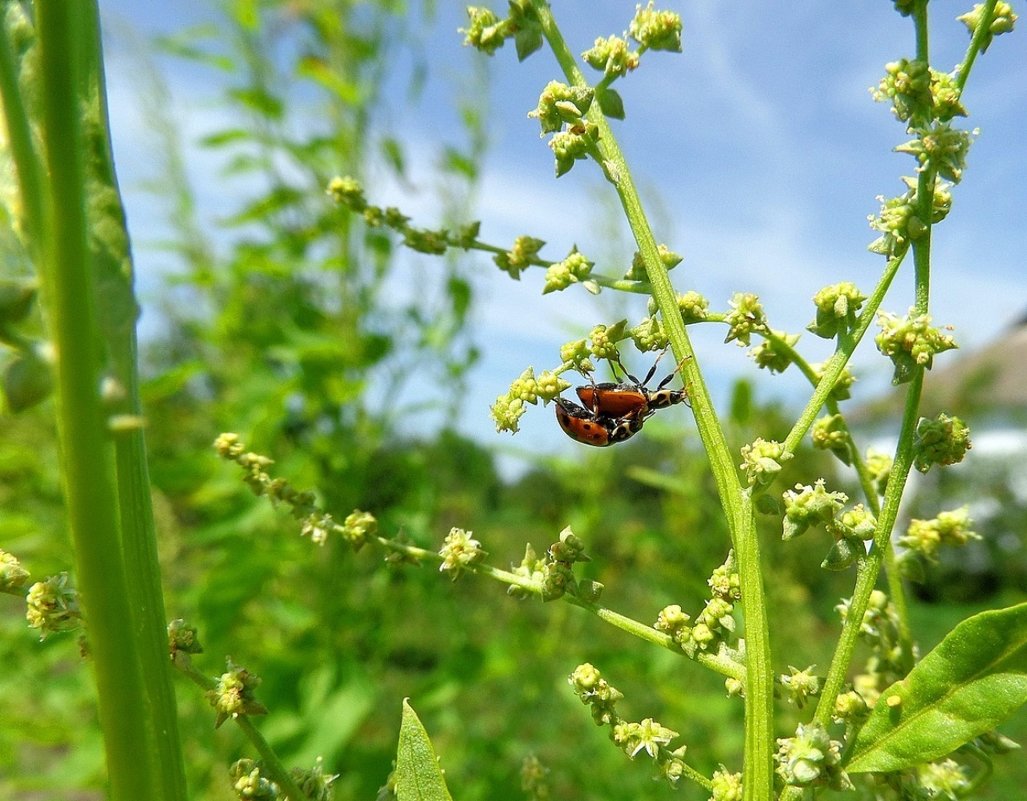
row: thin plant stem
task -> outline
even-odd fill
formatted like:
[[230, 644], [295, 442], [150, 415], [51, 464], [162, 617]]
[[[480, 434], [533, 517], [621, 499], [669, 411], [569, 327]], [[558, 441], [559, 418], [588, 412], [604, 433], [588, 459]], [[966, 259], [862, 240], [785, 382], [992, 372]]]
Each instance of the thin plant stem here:
[[[733, 538], [741, 584], [746, 646], [746, 680], [744, 778], [744, 798], [748, 801], [768, 799], [773, 785], [773, 672], [765, 594], [754, 512], [748, 490], [743, 490], [734, 463], [677, 304], [677, 298], [628, 167], [614, 134], [596, 102], [588, 109], [587, 118], [598, 127], [599, 165], [617, 192], [646, 269], [663, 324], [689, 391], [699, 433], [708, 456], [718, 492]], [[588, 85], [558, 28], [547, 3], [533, 0], [533, 7], [541, 23], [543, 34], [569, 82], [580, 87]]]

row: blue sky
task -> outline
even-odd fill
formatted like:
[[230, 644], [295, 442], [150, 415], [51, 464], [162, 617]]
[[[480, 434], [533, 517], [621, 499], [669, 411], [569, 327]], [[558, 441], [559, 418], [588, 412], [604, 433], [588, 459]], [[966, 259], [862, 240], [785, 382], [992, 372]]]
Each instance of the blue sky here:
[[[811, 297], [821, 286], [843, 279], [871, 290], [884, 262], [865, 249], [873, 237], [865, 218], [879, 209], [875, 196], [901, 193], [900, 175], [912, 173], [912, 159], [890, 150], [905, 139], [903, 127], [868, 94], [888, 61], [913, 54], [912, 24], [898, 16], [888, 0], [734, 4], [705, 0], [666, 3], [684, 19], [684, 53], [647, 53], [639, 70], [618, 84], [628, 116], [614, 127], [654, 220], [658, 238], [686, 257], [672, 275], [679, 290], [697, 289], [721, 310], [735, 290], [760, 294], [774, 328], [798, 332], [813, 318]], [[951, 324], [964, 349], [983, 344], [1027, 310], [1024, 258], [1027, 253], [1027, 45], [1020, 31], [997, 39], [975, 67], [964, 98], [979, 133], [949, 218], [935, 230], [932, 307], [936, 323]], [[488, 104], [491, 139], [475, 216], [483, 221], [482, 237], [501, 245], [526, 232], [550, 242], [544, 255], [558, 260], [576, 243], [608, 273], [632, 252], [627, 228], [615, 215], [615, 200], [593, 166], [583, 162], [555, 181], [551, 153], [528, 114], [546, 82], [560, 76], [554, 60], [543, 50], [519, 65], [510, 45], [493, 58]], [[525, 366], [552, 367], [560, 343], [586, 334], [595, 323], [644, 314], [644, 299], [589, 295], [579, 288], [541, 297], [541, 271], [531, 271], [515, 284], [482, 257], [478, 289], [483, 300], [475, 319], [484, 359], [473, 375], [463, 429], [489, 444], [512, 444], [509, 435], [495, 436], [486, 408]], [[160, 236], [160, 207], [140, 187], [151, 175], [146, 129], [133, 72], [132, 37], [217, 19], [209, 3], [187, 0], [150, 4], [116, 0], [104, 5], [112, 115], [120, 178], [126, 195], [143, 289], [169, 265], [148, 243]], [[428, 41], [433, 72], [422, 101], [410, 107], [397, 98], [390, 121], [406, 140], [416, 186], [432, 187], [432, 166], [441, 147], [461, 137], [454, 101], [477, 56], [454, 30], [465, 24], [463, 4], [441, 2]], [[797, 377], [759, 375], [743, 350], [723, 343], [722, 327], [695, 329], [699, 358], [721, 402], [733, 376], [756, 378], [761, 397], [804, 398]], [[598, 37], [623, 32], [636, 3], [610, 0], [556, 0], [551, 4], [574, 51], [582, 52]], [[161, 62], [187, 143], [223, 124], [213, 103], [217, 87], [180, 63]], [[971, 5], [939, 0], [931, 4], [933, 63], [946, 70], [960, 60], [970, 37], [955, 17]], [[192, 148], [188, 159], [201, 201], [200, 214], [217, 219], [221, 185], [212, 155]], [[515, 447], [554, 451], [566, 446], [548, 409], [525, 416]], [[373, 199], [410, 208], [424, 225], [434, 224], [431, 194], [388, 185]], [[866, 393], [885, 389], [891, 368], [868, 342], [854, 362]], [[911, 273], [901, 273], [883, 307], [901, 315], [911, 303]], [[813, 361], [827, 357], [826, 344], [806, 333], [799, 345]]]

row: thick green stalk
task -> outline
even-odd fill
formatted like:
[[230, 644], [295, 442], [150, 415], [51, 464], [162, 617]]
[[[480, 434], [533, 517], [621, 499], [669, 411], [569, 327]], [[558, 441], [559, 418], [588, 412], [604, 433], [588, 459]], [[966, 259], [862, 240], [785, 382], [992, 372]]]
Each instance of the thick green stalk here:
[[89, 16], [85, 29], [88, 57], [84, 65], [90, 98], [95, 98], [95, 105], [87, 111], [91, 139], [89, 173], [100, 192], [108, 192], [118, 202], [93, 203], [94, 208], [104, 208], [103, 218], [92, 220], [96, 227], [108, 235], [99, 234], [94, 238], [101, 243], [94, 254], [96, 273], [104, 288], [100, 316], [120, 323], [104, 327], [105, 348], [110, 358], [109, 369], [121, 386], [122, 397], [114, 411], [130, 422], [115, 435], [115, 462], [128, 597], [140, 638], [138, 654], [149, 704], [148, 725], [162, 779], [160, 784], [168, 799], [185, 799], [187, 795], [184, 764], [178, 732], [178, 718], [173, 682], [173, 669], [167, 654], [167, 618], [164, 602], [143, 427], [131, 422], [143, 420], [139, 390], [136, 328], [137, 306], [133, 290], [133, 274], [126, 220], [120, 198], [110, 138], [98, 8], [94, 1], [86, 4]]
[[95, 266], [88, 247], [86, 176], [82, 155], [86, 151], [81, 122], [84, 50], [89, 46], [90, 16], [81, 3], [46, 3], [36, 5], [40, 55], [43, 143], [50, 184], [49, 203], [52, 228], [43, 245], [43, 296], [49, 328], [57, 354], [56, 375], [58, 424], [68, 516], [75, 552], [76, 570], [97, 682], [100, 721], [104, 736], [111, 798], [117, 801], [166, 798], [153, 729], [149, 724], [150, 700], [145, 688], [148, 679], [138, 659], [140, 644], [122, 556], [118, 490], [115, 482], [108, 416], [100, 396], [102, 343], [99, 328]]
[[[746, 655], [744, 793], [745, 801], [766, 801], [773, 786], [773, 669], [760, 555], [753, 508], [747, 491], [743, 489], [677, 305], [677, 298], [666, 269], [659, 256], [658, 245], [650, 227], [628, 167], [612, 130], [597, 104], [593, 103], [587, 114], [589, 120], [597, 126], [600, 167], [616, 189], [644, 263], [663, 324], [677, 359], [682, 362], [682, 375], [689, 390], [698, 430], [709, 458], [721, 502], [732, 533], [742, 588], [742, 607], [745, 623]], [[547, 3], [535, 0], [533, 5], [539, 17], [544, 34], [568, 80], [579, 87], [588, 85], [556, 25]]]

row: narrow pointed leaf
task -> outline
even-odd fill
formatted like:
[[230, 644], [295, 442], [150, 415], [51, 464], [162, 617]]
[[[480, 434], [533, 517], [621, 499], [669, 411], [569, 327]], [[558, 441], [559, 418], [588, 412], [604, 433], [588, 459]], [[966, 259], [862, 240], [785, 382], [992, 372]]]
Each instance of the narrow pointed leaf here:
[[426, 731], [414, 711], [404, 698], [395, 774], [396, 778], [396, 794], [399, 801], [452, 801], [430, 740]]
[[945, 756], [977, 736], [994, 728], [1027, 701], [1027, 603], [1004, 609], [981, 613], [962, 622], [904, 678], [883, 692], [870, 718], [859, 734], [853, 756], [846, 768], [849, 773], [897, 771]]

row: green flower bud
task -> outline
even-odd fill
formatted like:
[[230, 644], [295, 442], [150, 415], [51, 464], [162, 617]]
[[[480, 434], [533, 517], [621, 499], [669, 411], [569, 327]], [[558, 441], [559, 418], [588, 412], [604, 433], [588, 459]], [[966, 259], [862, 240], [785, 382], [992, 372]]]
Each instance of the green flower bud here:
[[677, 300], [677, 304], [683, 320], [687, 324], [707, 320], [709, 303], [707, 299], [699, 293], [695, 291], [690, 291], [678, 295]]
[[967, 506], [952, 511], [942, 512], [935, 518], [930, 520], [915, 519], [911, 520], [906, 534], [898, 540], [899, 545], [917, 553], [929, 561], [936, 562], [939, 548], [943, 545], [957, 547], [966, 545], [970, 540], [981, 540], [980, 536], [971, 529], [972, 524]]
[[782, 496], [785, 508], [783, 539], [789, 540], [801, 535], [812, 525], [827, 525], [833, 523], [835, 514], [841, 510], [848, 497], [844, 492], [826, 492], [824, 479], [819, 479], [813, 487], [797, 484], [794, 490], [785, 491]]
[[[847, 400], [851, 395], [850, 391], [852, 386], [856, 381], [855, 375], [846, 366], [839, 375], [831, 392], [831, 397], [835, 400], [840, 401]], [[809, 366], [814, 374], [818, 382], [822, 379], [827, 363], [814, 363]]]
[[329, 533], [334, 529], [334, 521], [330, 514], [317, 512], [313, 512], [304, 519], [301, 530], [301, 536], [309, 536], [312, 542], [323, 547]]
[[682, 23], [679, 15], [670, 11], [656, 11], [652, 0], [645, 7], [637, 6], [636, 13], [629, 26], [629, 35], [644, 48], [658, 51], [681, 52], [681, 43]]
[[801, 671], [789, 665], [790, 675], [780, 675], [780, 683], [786, 691], [787, 700], [801, 709], [809, 698], [818, 696], [821, 688], [821, 678], [813, 674], [814, 666], [809, 667]]
[[741, 600], [740, 581], [732, 550], [723, 564], [714, 570], [707, 582], [713, 596], [734, 602]]
[[309, 769], [293, 768], [290, 773], [304, 797], [310, 801], [332, 801], [334, 794], [332, 786], [339, 776], [324, 773], [322, 757], [318, 757], [313, 768]]
[[569, 525], [561, 531], [559, 541], [550, 546], [548, 554], [553, 561], [570, 563], [591, 561], [584, 551], [584, 543], [572, 531]]
[[954, 183], [959, 183], [966, 161], [966, 157], [975, 132], [966, 131], [953, 128], [947, 123], [939, 123], [921, 131], [918, 137], [896, 147], [894, 151], [914, 155], [922, 169], [933, 169], [940, 176]]
[[543, 294], [547, 294], [553, 291], [561, 290], [573, 283], [586, 280], [590, 274], [594, 263], [589, 261], [579, 252], [575, 246], [567, 257], [562, 261], [551, 266], [547, 269]]
[[822, 568], [829, 571], [838, 572], [848, 569], [867, 553], [860, 541], [850, 538], [840, 537], [834, 541], [821, 565]]
[[537, 254], [546, 243], [542, 240], [527, 236], [519, 236], [515, 241], [513, 248], [509, 251], [495, 256], [494, 261], [499, 268], [508, 273], [514, 280], [519, 280], [520, 274], [538, 260]]
[[574, 126], [579, 124], [583, 116], [588, 110], [594, 98], [594, 90], [589, 87], [570, 86], [558, 81], [552, 81], [542, 90], [537, 107], [527, 115], [539, 120], [542, 134], [560, 132], [565, 123]]
[[70, 579], [66, 571], [34, 584], [29, 588], [26, 598], [26, 618], [30, 627], [40, 630], [40, 641], [53, 633], [73, 630], [79, 627], [81, 618], [77, 592], [70, 584]]
[[[986, 51], [995, 36], [1012, 31], [1018, 17], [1012, 10], [1011, 4], [1001, 0], [996, 3], [988, 30], [981, 44], [981, 52]], [[974, 4], [972, 10], [956, 18], [965, 24], [972, 37], [983, 21], [984, 16], [985, 4]]]
[[230, 658], [226, 661], [228, 670], [217, 679], [215, 688], [206, 693], [207, 699], [217, 712], [215, 727], [220, 727], [228, 718], [235, 718], [241, 715], [267, 715], [267, 709], [255, 699], [255, 689], [261, 683], [261, 679], [244, 668], [235, 665]]
[[174, 619], [168, 625], [167, 630], [168, 634], [169, 650], [172, 660], [180, 653], [189, 654], [203, 653], [203, 649], [198, 639], [198, 632], [195, 627], [188, 625], [183, 619]]
[[877, 524], [874, 515], [861, 504], [857, 504], [851, 509], [846, 511], [835, 519], [835, 532], [846, 538], [866, 541], [870, 541], [874, 539]]
[[621, 77], [638, 66], [639, 62], [638, 54], [630, 51], [626, 40], [620, 37], [610, 35], [607, 39], [597, 38], [592, 48], [582, 54], [582, 59], [594, 69], [603, 71], [605, 80], [609, 81]]
[[[631, 267], [625, 275], [626, 279], [630, 280], [645, 281], [649, 280], [644, 261], [640, 252], [636, 251], [633, 255]], [[672, 251], [664, 244], [659, 244], [658, 249], [660, 260], [664, 267], [669, 271], [681, 263], [683, 257]]]
[[781, 331], [770, 331], [771, 338], [766, 339], [752, 350], [750, 354], [756, 363], [758, 367], [767, 369], [773, 373], [782, 373], [793, 361], [794, 353], [792, 349], [800, 338], [799, 334], [790, 335]]
[[555, 372], [546, 370], [542, 372], [536, 379], [536, 395], [545, 401], [549, 401], [553, 400], [557, 397], [565, 390], [571, 387], [571, 383], [559, 377]]
[[559, 131], [550, 139], [549, 144], [554, 153], [556, 166], [556, 176], [559, 177], [565, 174], [572, 168], [575, 161], [585, 159], [589, 151], [595, 144], [598, 135], [596, 127], [592, 124], [588, 124], [575, 126], [567, 131]]
[[736, 293], [729, 302], [731, 309], [725, 317], [725, 322], [731, 327], [724, 343], [736, 340], [743, 346], [749, 346], [751, 334], [755, 331], [763, 332], [768, 330], [764, 311], [757, 295], [750, 293]]
[[921, 367], [927, 369], [932, 368], [934, 355], [957, 347], [953, 337], [930, 325], [931, 319], [929, 315], [914, 315], [912, 309], [909, 316], [900, 318], [886, 312], [879, 312], [878, 322], [882, 330], [874, 339], [880, 352], [893, 360], [894, 368], [893, 383], [897, 385], [910, 381], [916, 369]]
[[453, 527], [446, 536], [442, 547], [439, 553], [443, 560], [440, 566], [440, 571], [449, 571], [451, 578], [455, 581], [465, 570], [483, 559], [486, 554], [481, 548], [481, 543], [471, 537], [471, 532], [459, 528]]
[[279, 786], [269, 778], [264, 777], [261, 772], [264, 767], [250, 759], [241, 759], [231, 765], [229, 771], [233, 789], [239, 799], [258, 801], [279, 801], [281, 794]]
[[964, 767], [952, 759], [946, 759], [940, 762], [931, 762], [916, 766], [917, 778], [921, 787], [925, 792], [924, 797], [932, 799], [957, 799], [967, 797], [967, 792], [972, 785]]
[[878, 495], [883, 496], [891, 471], [893, 460], [890, 454], [872, 448], [867, 451], [865, 459], [867, 470], [874, 484]]
[[590, 334], [590, 352], [593, 357], [600, 359], [617, 360], [620, 355], [616, 344], [624, 335], [624, 330], [626, 326], [626, 321], [621, 321], [611, 326], [599, 325], [593, 328]]
[[811, 439], [815, 448], [829, 450], [833, 453], [845, 464], [850, 464], [850, 458], [848, 446], [851, 440], [849, 433], [845, 425], [843, 415], [826, 415], [816, 420], [811, 430]]
[[0, 548], [0, 592], [11, 594], [20, 594], [27, 582], [30, 574], [21, 564], [19, 560], [12, 554]]
[[403, 243], [412, 250], [431, 255], [443, 255], [449, 247], [449, 232], [445, 228], [437, 231], [428, 229], [407, 228], [403, 235]]
[[918, 422], [914, 438], [914, 467], [925, 474], [935, 464], [946, 466], [960, 462], [971, 447], [969, 429], [960, 418], [947, 416], [943, 413], [933, 420], [923, 418]]
[[786, 785], [802, 787], [821, 785], [837, 789], [851, 789], [851, 784], [840, 767], [841, 753], [841, 743], [830, 739], [825, 729], [819, 726], [798, 724], [795, 737], [778, 739], [777, 771]]
[[926, 61], [902, 59], [885, 65], [886, 74], [876, 90], [872, 90], [873, 98], [878, 101], [891, 101], [893, 113], [898, 120], [916, 125], [927, 124], [932, 118], [931, 77], [929, 67]]
[[855, 326], [857, 315], [866, 298], [852, 282], [843, 282], [820, 289], [812, 298], [816, 308], [816, 320], [807, 327], [810, 332], [827, 339], [834, 338], [840, 332], [849, 332]]
[[462, 29], [458, 31], [465, 34], [464, 44], [475, 48], [491, 56], [513, 32], [509, 19], [500, 20], [489, 8], [467, 7], [467, 13], [470, 21], [468, 29]]
[[712, 793], [709, 801], [742, 801], [743, 795], [743, 782], [741, 773], [730, 773], [721, 765], [721, 769], [714, 772], [711, 778], [711, 789]]
[[353, 212], [361, 213], [367, 208], [367, 203], [362, 186], [358, 180], [350, 176], [342, 177], [337, 177], [331, 179], [327, 188], [326, 193], [337, 203], [345, 206]]
[[671, 635], [672, 637], [690, 622], [690, 616], [683, 611], [680, 606], [676, 605], [670, 605], [661, 610], [653, 627], [657, 630]]
[[594, 367], [590, 361], [591, 351], [587, 340], [583, 339], [579, 339], [566, 343], [560, 347], [560, 358], [563, 363], [572, 365], [581, 372], [586, 374], [593, 371]]
[[643, 352], [654, 351], [661, 351], [668, 346], [669, 341], [661, 321], [655, 317], [647, 317], [631, 330], [631, 336], [638, 350]]
[[782, 468], [782, 463], [793, 456], [789, 453], [785, 453], [782, 443], [757, 438], [753, 443], [743, 446], [741, 450], [742, 462], [739, 467], [745, 471], [747, 480], [750, 485], [763, 485], [769, 483]]
[[833, 719], [838, 722], [849, 723], [856, 723], [866, 718], [869, 714], [870, 710], [862, 696], [853, 689], [839, 695], [836, 699]]
[[364, 544], [377, 535], [378, 528], [377, 521], [373, 515], [358, 509], [356, 509], [345, 518], [341, 531], [342, 536], [352, 547], [357, 552]]

